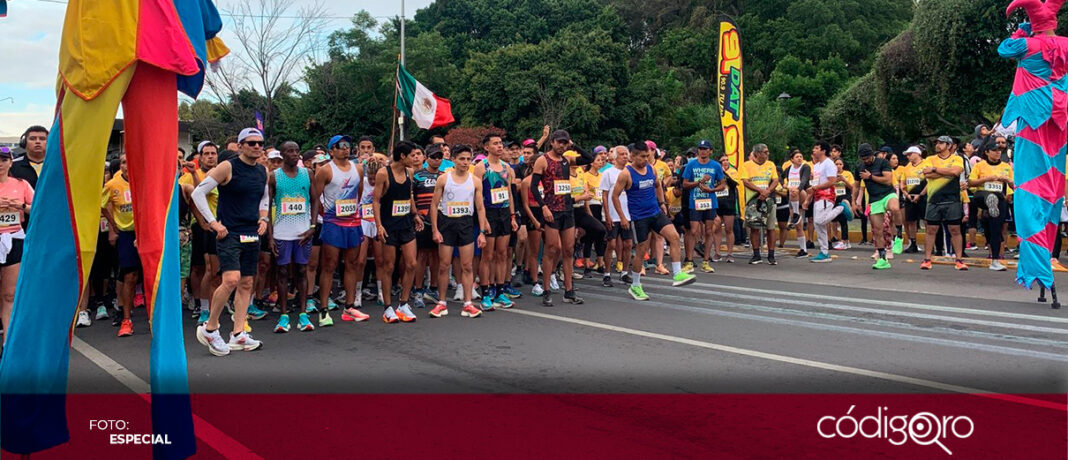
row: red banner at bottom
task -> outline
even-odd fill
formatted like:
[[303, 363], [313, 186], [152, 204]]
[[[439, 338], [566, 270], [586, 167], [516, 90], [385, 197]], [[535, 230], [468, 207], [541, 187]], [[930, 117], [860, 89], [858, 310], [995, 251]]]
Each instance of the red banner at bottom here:
[[[623, 395], [525, 394], [495, 395], [193, 395], [198, 450], [195, 458], [657, 458], [680, 457], [729, 458], [795, 458], [801, 456], [864, 458], [1065, 458], [1068, 453], [1068, 427], [1065, 395], [820, 395]], [[151, 443], [169, 441], [152, 433], [147, 401], [138, 395], [71, 395], [67, 403], [71, 442], [32, 456], [43, 459], [99, 458], [126, 459], [151, 458]]]

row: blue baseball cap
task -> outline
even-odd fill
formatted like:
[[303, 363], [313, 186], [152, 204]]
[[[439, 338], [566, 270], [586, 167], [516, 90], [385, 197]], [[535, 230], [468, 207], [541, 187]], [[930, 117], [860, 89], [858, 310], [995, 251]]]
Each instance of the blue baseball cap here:
[[343, 140], [348, 142], [351, 144], [353, 140], [351, 136], [345, 135], [334, 135], [328, 143], [328, 148], [331, 149], [339, 142]]
[[702, 149], [712, 149], [712, 145], [710, 141], [708, 140], [700, 140], [697, 144], [697, 148]]

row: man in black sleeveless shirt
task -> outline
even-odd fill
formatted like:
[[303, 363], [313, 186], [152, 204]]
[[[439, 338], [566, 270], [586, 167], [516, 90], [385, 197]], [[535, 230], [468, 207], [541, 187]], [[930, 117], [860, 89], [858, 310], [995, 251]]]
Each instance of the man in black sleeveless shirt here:
[[[253, 128], [245, 128], [238, 137], [239, 156], [221, 163], [193, 190], [192, 200], [216, 236], [219, 262], [222, 275], [222, 283], [212, 296], [210, 317], [207, 322], [197, 328], [196, 339], [216, 356], [225, 356], [231, 351], [253, 351], [263, 344], [250, 336], [246, 329], [247, 313], [258, 265], [259, 239], [266, 232], [269, 199], [266, 168], [257, 164], [257, 159], [262, 156], [264, 143], [262, 133]], [[225, 303], [235, 289], [233, 325], [229, 343], [224, 342], [219, 332], [219, 318]], [[218, 218], [211, 212], [206, 199], [206, 194], [219, 187]]]

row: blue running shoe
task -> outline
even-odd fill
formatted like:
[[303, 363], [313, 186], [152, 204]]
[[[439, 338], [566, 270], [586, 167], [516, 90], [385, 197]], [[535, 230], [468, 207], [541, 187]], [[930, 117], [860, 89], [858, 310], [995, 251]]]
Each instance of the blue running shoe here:
[[522, 297], [522, 292], [510, 284], [504, 288], [503, 294], [513, 299]]
[[842, 214], [846, 219], [848, 221], [852, 221], [854, 217], [852, 211], [850, 207], [845, 200], [839, 203], [839, 205], [842, 209]]
[[422, 294], [424, 301], [436, 304], [441, 300], [438, 297], [438, 293], [433, 290], [427, 289], [423, 290]]
[[307, 299], [306, 304], [305, 312], [308, 313], [312, 313], [317, 311], [317, 307], [315, 301], [312, 299]]
[[514, 302], [502, 291], [494, 300], [494, 304], [499, 304], [501, 308], [508, 309], [514, 307]]
[[307, 313], [301, 313], [298, 318], [298, 330], [304, 332], [309, 331], [313, 331], [315, 328], [311, 322], [309, 318]]
[[250, 304], [248, 308], [248, 317], [254, 320], [258, 320], [264, 318], [267, 314], [267, 312], [260, 309], [254, 304]]
[[288, 314], [281, 315], [277, 324], [274, 329], [274, 333], [287, 333], [290, 329], [290, 319]]
[[203, 324], [207, 322], [209, 318], [210, 314], [210, 310], [201, 310], [198, 318], [197, 323], [198, 326]]
[[481, 309], [484, 311], [495, 311], [496, 306], [493, 300], [492, 291], [487, 293], [487, 295], [483, 296], [481, 300]]

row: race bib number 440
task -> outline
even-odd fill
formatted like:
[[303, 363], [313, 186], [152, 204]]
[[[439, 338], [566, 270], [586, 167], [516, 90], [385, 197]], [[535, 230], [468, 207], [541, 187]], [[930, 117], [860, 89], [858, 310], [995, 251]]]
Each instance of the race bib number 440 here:
[[283, 198], [281, 202], [281, 215], [295, 215], [304, 214], [307, 209], [307, 202], [302, 198]]

